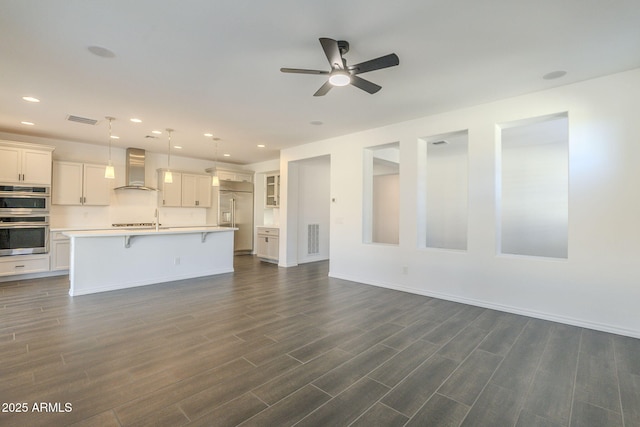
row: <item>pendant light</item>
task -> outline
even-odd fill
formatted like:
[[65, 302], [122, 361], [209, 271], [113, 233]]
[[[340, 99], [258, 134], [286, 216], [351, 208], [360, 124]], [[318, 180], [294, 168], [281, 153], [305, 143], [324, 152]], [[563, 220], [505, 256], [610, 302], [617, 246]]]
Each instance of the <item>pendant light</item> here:
[[218, 178], [217, 171], [218, 150], [218, 142], [219, 138], [213, 138], [216, 144], [215, 153], [215, 159], [211, 185], [214, 187], [219, 187], [220, 185], [219, 176]]
[[171, 183], [173, 182], [171, 170], [170, 172], [170, 163], [171, 141], [171, 137], [173, 130], [168, 128], [165, 130], [167, 131], [169, 136], [168, 139], [168, 158], [167, 171], [165, 171], [164, 176], [164, 182], [167, 183]]
[[112, 121], [115, 120], [113, 117], [106, 116], [108, 117], [104, 117], [108, 120], [109, 126], [109, 139], [108, 143], [109, 147], [109, 160], [108, 164], [105, 169], [105, 173], [104, 177], [107, 179], [114, 179], [115, 177], [114, 167], [112, 164], [111, 154], [112, 126]]

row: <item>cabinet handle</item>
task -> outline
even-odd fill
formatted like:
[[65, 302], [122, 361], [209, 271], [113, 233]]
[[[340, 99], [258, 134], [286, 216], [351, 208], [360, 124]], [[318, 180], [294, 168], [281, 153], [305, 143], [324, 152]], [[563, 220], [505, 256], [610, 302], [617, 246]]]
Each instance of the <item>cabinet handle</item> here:
[[268, 243], [268, 237], [265, 237], [265, 243]]
[[167, 204], [166, 203], [164, 199], [163, 200], [163, 205]]
[[80, 203], [81, 205], [83, 201], [82, 199], [84, 198], [81, 196], [79, 201]]
[[16, 265], [15, 268], [23, 268], [26, 266], [24, 265]]

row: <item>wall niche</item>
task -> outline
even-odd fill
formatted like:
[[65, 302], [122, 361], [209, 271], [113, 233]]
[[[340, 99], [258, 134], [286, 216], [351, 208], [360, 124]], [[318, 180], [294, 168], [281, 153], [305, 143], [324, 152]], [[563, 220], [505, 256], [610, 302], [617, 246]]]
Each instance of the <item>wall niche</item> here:
[[421, 247], [457, 250], [467, 250], [468, 208], [468, 130], [454, 132], [421, 138], [419, 142], [419, 181], [418, 188], [423, 190], [424, 207], [419, 208], [419, 221], [423, 224], [418, 228], [423, 231], [421, 239]]
[[363, 181], [364, 185], [363, 204], [363, 242], [399, 245], [400, 191], [400, 149], [398, 141], [393, 143], [365, 148], [363, 153], [364, 161], [363, 169], [364, 173]]
[[568, 113], [561, 113], [548, 116], [516, 121], [499, 125], [498, 177], [498, 207], [499, 253], [506, 254], [555, 258], [568, 258], [568, 177], [569, 173], [568, 154], [569, 145], [568, 136]]

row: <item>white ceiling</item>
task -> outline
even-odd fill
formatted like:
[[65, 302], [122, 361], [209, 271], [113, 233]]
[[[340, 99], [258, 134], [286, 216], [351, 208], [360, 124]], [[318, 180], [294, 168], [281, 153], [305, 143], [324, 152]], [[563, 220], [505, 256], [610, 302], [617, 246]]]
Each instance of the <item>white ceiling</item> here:
[[[109, 131], [104, 116], [114, 116], [113, 133], [121, 137], [113, 144], [166, 152], [167, 134], [155, 139], [144, 138], [154, 130], [174, 129], [172, 143], [183, 147], [180, 155], [213, 160], [216, 145], [202, 134], [210, 131], [219, 141], [220, 161], [244, 164], [277, 158], [280, 149], [345, 134], [640, 67], [640, 2], [636, 0], [481, 0], [410, 0], [393, 2], [386, 0], [274, 0], [262, 2], [251, 0], [0, 0], [0, 131], [106, 145]], [[280, 67], [330, 69], [318, 40], [319, 36], [347, 40], [352, 45], [346, 59], [350, 65], [394, 52], [401, 58], [399, 66], [360, 75], [384, 87], [372, 96], [354, 87], [334, 88], [324, 97], [311, 96], [324, 82], [324, 76], [280, 73]], [[90, 54], [88, 46], [105, 47], [116, 54], [112, 59]], [[66, 121], [68, 114], [101, 120], [94, 126]], [[560, 69], [568, 73], [562, 78], [547, 81], [541, 76]], [[21, 100], [25, 94], [42, 99], [38, 105]], [[132, 117], [141, 118], [141, 124], [130, 123]], [[21, 121], [33, 121], [34, 126], [21, 125]]]

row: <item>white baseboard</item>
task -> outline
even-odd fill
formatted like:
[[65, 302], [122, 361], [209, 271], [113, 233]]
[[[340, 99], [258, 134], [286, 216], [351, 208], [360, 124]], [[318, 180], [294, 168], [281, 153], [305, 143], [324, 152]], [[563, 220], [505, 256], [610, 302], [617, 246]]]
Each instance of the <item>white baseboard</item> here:
[[594, 330], [616, 334], [636, 338], [640, 338], [640, 331], [627, 329], [612, 325], [592, 321], [585, 319], [579, 319], [567, 316], [527, 309], [520, 307], [504, 305], [482, 300], [465, 298], [455, 295], [413, 288], [396, 284], [372, 281], [361, 277], [333, 273], [329, 271], [329, 277], [400, 291], [420, 295], [471, 305], [524, 316], [541, 319]]

